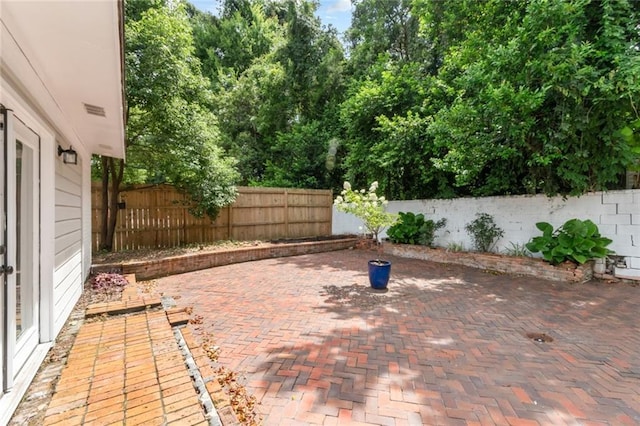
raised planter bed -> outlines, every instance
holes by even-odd
[[[453,252],[440,248],[430,248],[425,246],[396,244],[386,242],[382,245],[384,252],[395,256],[425,260],[434,262],[458,264],[470,267],[518,275],[530,276],[553,281],[580,283],[588,281],[593,278],[593,262],[588,262],[582,265],[576,265],[569,262],[556,266],[551,265],[541,259],[528,257],[511,256],[491,253],[465,252]]]
[[[92,272],[110,272],[115,271],[125,274],[135,274],[137,280],[145,280],[220,266],[236,263],[272,258],[293,256],[352,248],[356,245],[357,238],[343,238],[318,241],[273,244],[263,247],[250,247],[234,248],[223,251],[186,254],[156,259],[110,264],[92,265]]]

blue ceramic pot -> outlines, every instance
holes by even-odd
[[[371,260],[368,262],[369,280],[372,288],[377,289],[386,289],[390,276],[391,266],[391,262],[382,260]]]

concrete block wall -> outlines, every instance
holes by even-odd
[[[467,249],[472,249],[472,242],[465,229],[465,225],[475,219],[477,213],[487,213],[493,216],[497,225],[504,230],[504,237],[498,241],[496,247],[498,251],[503,252],[514,244],[525,244],[533,237],[541,234],[534,224],[542,221],[550,223],[556,228],[571,218],[589,219],[598,225],[601,234],[613,240],[610,247],[617,255],[624,256],[628,271],[619,271],[620,273],[627,272],[630,278],[640,277],[640,189],[588,193],[579,197],[547,197],[543,195],[472,198],[463,198],[448,200],[427,200],[391,201],[388,206],[388,211],[396,213],[401,212],[423,213],[426,218],[436,221],[443,217],[447,219],[446,227],[436,233],[435,246],[447,247],[451,243],[461,244]],[[338,212],[334,208],[333,219],[333,234],[361,233],[360,224],[353,216]]]

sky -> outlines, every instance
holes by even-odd
[[[320,5],[316,14],[320,18],[323,25],[331,24],[338,29],[338,30],[342,35],[348,29],[351,23],[352,7],[351,0],[320,0]]]
[[[332,24],[342,35],[350,25],[352,9],[351,0],[319,0],[320,5],[316,14],[320,18],[323,25],[327,25]],[[194,6],[203,11],[207,11],[216,14],[218,10],[221,0],[189,0]]]

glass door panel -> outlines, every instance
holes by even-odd
[[[34,327],[34,285],[33,268],[29,265],[33,262],[32,249],[34,240],[33,213],[33,195],[35,191],[34,176],[34,150],[17,139],[16,144],[16,167],[15,171],[16,193],[15,205],[16,209],[16,258],[15,262],[16,296],[16,339],[19,341],[26,331]]]

